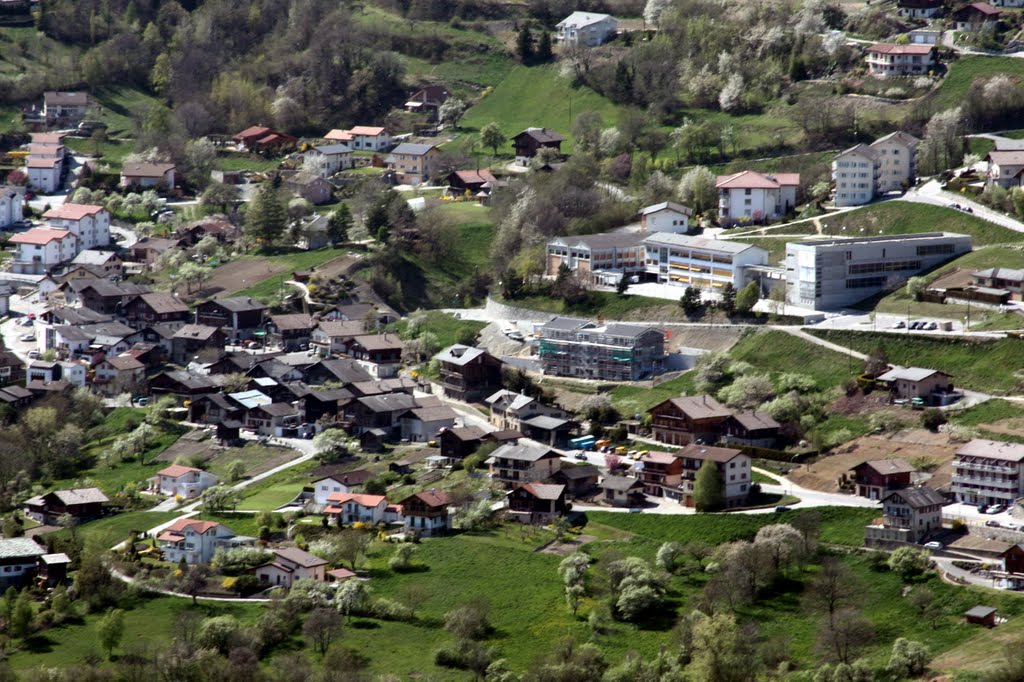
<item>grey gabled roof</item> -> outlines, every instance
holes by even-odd
[[[545,458],[551,454],[558,455],[555,451],[548,447],[529,445],[518,445],[506,444],[493,451],[492,456],[495,459],[506,459],[529,462],[535,462]]]
[[[543,325],[541,329],[564,331],[573,331],[593,326],[593,324],[585,320],[558,316],[553,318]]]
[[[900,380],[918,382],[923,380],[935,374],[949,375],[939,370],[915,367],[900,367],[898,366],[879,376],[878,380],[886,382]]]
[[[600,482],[600,487],[606,490],[627,491],[635,489],[643,489],[643,484],[637,479],[632,477],[620,476],[607,476]]]
[[[477,348],[460,344],[455,344],[438,353],[436,359],[443,363],[448,363],[458,366],[462,366],[467,364],[486,353],[484,350]]]
[[[918,488],[909,488],[897,490],[890,493],[882,499],[883,503],[893,497],[898,496],[902,498],[908,506],[916,509],[929,506],[938,505],[944,505],[946,500],[942,494],[931,488],[925,487]]]
[[[16,538],[4,538],[0,539],[0,559],[5,559],[37,557],[43,556],[47,553],[45,549],[36,543],[33,539],[24,537]]]
[[[426,154],[431,150],[436,148],[434,144],[402,143],[397,146],[392,150],[391,154],[403,154],[415,156],[421,156]]]
[[[344,144],[338,143],[339,144],[322,145],[314,147],[313,151],[328,155],[347,154],[353,151],[351,148]]]
[[[641,215],[648,215],[665,210],[671,210],[689,217],[693,212],[691,208],[672,201],[665,201],[645,207],[641,211]]]

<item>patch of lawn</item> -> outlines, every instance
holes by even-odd
[[[913,335],[902,335],[842,330],[828,330],[810,329],[809,332],[819,337],[867,354],[880,347],[884,350],[890,363],[906,366],[916,366],[937,369],[950,374],[957,385],[984,392],[1003,394],[1019,391],[1020,383],[1014,372],[1022,366],[1021,360],[1024,343],[1015,339],[949,338]]]
[[[277,170],[280,166],[280,159],[268,158],[253,154],[224,153],[218,155],[214,161],[213,165],[216,170],[227,171],[252,171],[256,172]]]
[[[609,100],[586,87],[575,87],[558,75],[557,65],[531,67],[517,66],[488,94],[469,110],[459,124],[466,134],[474,134],[490,122],[495,122],[508,139],[529,127],[547,127],[555,130],[565,138],[561,150],[570,154],[573,150],[573,140],[570,128],[574,117],[583,111],[594,111],[602,115],[606,127],[616,125],[619,115],[619,108]],[[462,140],[454,142],[457,147]]]
[[[1024,406],[1019,404],[1000,399],[991,399],[964,410],[949,413],[951,421],[964,426],[978,426],[984,424],[991,424],[999,421],[1024,417]]]
[[[280,472],[243,488],[243,500],[239,505],[239,509],[259,511],[275,509],[293,500],[305,485],[309,485],[311,481],[307,472],[320,464],[316,460],[311,460]]]
[[[590,291],[586,300],[577,304],[567,304],[564,300],[544,295],[525,296],[504,302],[512,306],[564,315],[584,317],[595,317],[599,315],[609,320],[643,319],[640,310],[662,308],[666,306],[679,308],[672,300],[641,296],[619,296],[616,292],[598,291]],[[492,298],[499,299],[496,294],[492,292]]]
[[[1021,235],[1008,229],[977,217],[947,207],[898,201],[887,201],[831,217],[822,219],[823,234],[844,237],[859,237],[945,231],[970,235],[975,246],[1012,243],[1022,241]]]
[[[111,86],[89,93],[99,107],[99,119],[108,125],[106,133],[108,138],[115,138],[133,134],[135,119],[144,117],[150,107],[161,104],[158,99],[140,90],[128,87],[116,86]]]
[[[631,417],[636,414],[642,414],[654,406],[666,400],[685,394],[692,394],[694,390],[694,376],[692,372],[687,372],[675,378],[652,387],[625,385],[615,387],[610,393],[611,402],[621,414]]]
[[[243,512],[232,512],[228,511],[220,512],[208,512],[202,511],[199,515],[194,518],[221,523],[231,529],[236,535],[254,537],[258,536],[259,528],[255,514]]]
[[[293,271],[309,270],[333,260],[345,256],[348,250],[343,248],[323,249],[312,251],[299,251],[283,254],[263,256],[247,256],[247,258],[255,258],[268,263],[282,264],[285,271],[272,274],[269,278],[244,289],[234,292],[234,296],[248,296],[262,300],[272,299],[282,287],[282,282],[290,279]],[[288,285],[284,285],[285,290],[292,288]]]
[[[825,389],[842,384],[846,380],[853,378],[864,369],[862,361],[814,344],[785,332],[773,330],[751,330],[744,333],[730,351],[731,358],[749,363],[759,372],[778,374],[793,372],[804,374],[813,378],[819,389]]]
[[[126,156],[134,151],[134,142],[112,139],[96,142],[89,138],[73,137],[67,137],[64,144],[77,153],[91,155],[98,155],[100,159],[100,165],[109,165],[114,171],[119,170]]]
[[[1006,75],[1017,80],[1024,78],[1024,64],[1013,58],[982,56],[963,56],[951,63],[948,73],[931,99],[939,110],[955,107],[963,101],[975,79],[982,78],[989,78],[999,75]]]
[[[995,149],[995,142],[989,138],[969,137],[968,142],[969,153],[977,156],[983,159],[986,155]]]
[[[103,518],[88,522],[73,529],[75,534],[87,543],[99,548],[109,548],[126,539],[132,531],[145,532],[157,526],[172,520],[180,516],[180,512],[166,512],[134,511]],[[53,535],[64,537],[70,536],[72,529],[62,529]],[[154,498],[154,505],[158,502]]]
[[[220,452],[205,463],[203,468],[218,476],[221,482],[230,483],[229,469],[234,461],[242,461],[245,466],[245,477],[250,477],[285,463],[302,455],[298,452],[288,448],[263,446],[255,443],[248,443],[242,448],[234,448]]]
[[[459,319],[450,314],[439,311],[427,311],[424,328],[436,337],[439,345],[444,348],[459,342],[460,337],[469,333],[477,334],[487,325],[483,322]],[[399,334],[404,333],[408,325],[408,320],[401,320],[394,325]]]

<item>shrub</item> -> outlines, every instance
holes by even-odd
[[[915,677],[923,674],[931,657],[928,647],[919,642],[908,640],[901,637],[894,642],[891,654],[886,670],[899,679]]]
[[[930,562],[929,556],[925,551],[910,547],[899,547],[889,557],[887,563],[888,567],[905,581],[909,580],[922,574],[927,570]]]
[[[371,605],[369,611],[371,616],[384,620],[408,622],[414,620],[414,613],[412,609],[405,605],[393,600],[385,598],[377,598]]]

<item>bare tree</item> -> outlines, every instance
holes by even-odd
[[[335,609],[325,608],[317,608],[312,611],[303,626],[303,633],[309,640],[314,649],[323,657],[326,653],[335,639],[342,633],[342,617]]]
[[[840,560],[829,557],[823,561],[821,570],[809,584],[806,594],[806,603],[811,607],[824,613],[827,624],[832,627],[837,613],[842,610],[851,608],[857,604],[862,591],[862,587],[854,574]]]
[[[874,629],[872,624],[857,610],[853,608],[842,608],[834,613],[830,621],[827,617],[823,620],[819,633],[818,647],[823,655],[840,663],[849,664],[865,646],[870,643],[874,636]]]

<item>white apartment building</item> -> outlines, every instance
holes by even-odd
[[[859,144],[838,154],[831,165],[835,190],[834,200],[837,207],[863,205],[888,192],[900,191],[916,182],[918,139],[902,131],[896,131],[877,140],[869,145]]]
[[[19,274],[42,275],[58,264],[69,261],[78,254],[78,240],[75,235],[67,230],[41,227],[31,229],[25,232],[13,235],[8,241],[15,246],[15,254],[11,264],[12,271]]]
[[[659,282],[697,287],[706,290],[719,290],[728,283],[738,290],[743,288],[748,282],[745,266],[767,265],[769,252],[759,247],[738,241],[727,241],[670,233],[655,233],[642,240],[645,248],[645,271],[656,275]]]
[[[953,462],[953,473],[951,489],[957,501],[969,504],[1003,504],[1011,507],[1015,500],[1024,496],[1024,444],[1011,443],[980,439],[973,439],[956,451]]]
[[[726,176],[718,176],[715,188],[719,191],[719,222],[723,225],[731,225],[743,220],[755,222],[760,222],[779,218],[783,216],[796,205],[796,196],[800,181],[800,174],[792,173],[764,174],[749,170]]]
[[[24,199],[24,188],[9,185],[7,186],[0,186],[0,228],[7,228],[18,222],[23,221]]]
[[[689,220],[692,215],[692,209],[671,201],[667,201],[645,207],[641,211],[641,228],[649,233],[662,232],[685,233],[689,231]]]
[[[793,305],[816,310],[829,310],[851,305],[881,292],[894,290],[912,276],[970,251],[972,247],[971,237],[963,234],[934,232],[904,235],[893,235],[850,239],[836,238],[787,243],[786,250],[787,301]]]
[[[52,226],[71,231],[78,239],[78,248],[82,250],[110,245],[110,214],[104,207],[96,205],[66,203],[43,214],[43,218]]]
[[[329,178],[339,171],[353,168],[353,150],[345,144],[338,143],[310,148],[304,155],[304,170],[325,178]]]
[[[44,157],[31,157],[26,157],[26,170],[28,186],[44,194],[55,193],[60,186],[63,164],[62,158],[48,156]]]
[[[600,45],[616,35],[617,29],[617,20],[610,15],[590,12],[584,12],[576,11],[556,25],[556,39],[565,44],[589,47]]]
[[[936,49],[934,45],[908,43],[901,45],[889,43],[876,43],[867,49],[866,60],[869,74],[876,77],[882,78],[894,76],[926,75],[931,71],[935,69],[937,64]]]

